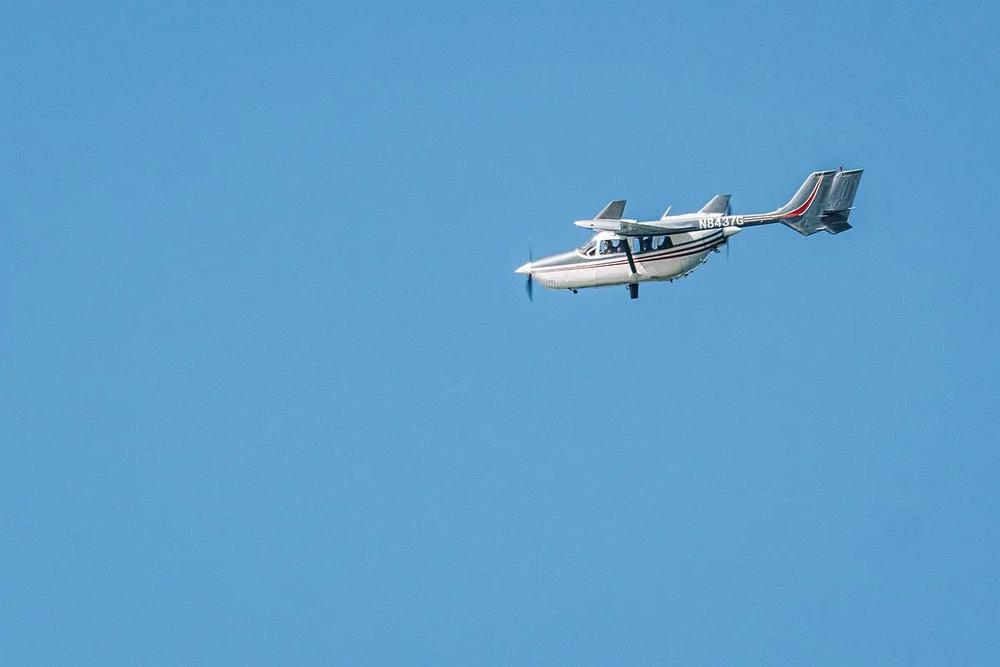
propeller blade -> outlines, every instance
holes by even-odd
[[[529,300],[529,301],[533,302],[533,277],[531,273],[529,273],[526,282],[525,287]],[[529,260],[529,264],[533,262],[533,256],[531,240],[530,235],[528,239]]]

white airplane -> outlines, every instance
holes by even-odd
[[[863,169],[812,172],[787,204],[770,213],[731,215],[729,195],[717,195],[697,212],[671,216],[669,207],[659,220],[641,221],[622,218],[626,200],[614,200],[592,219],[578,220],[573,224],[598,232],[580,248],[533,261],[529,255],[529,262],[516,269],[516,273],[527,275],[526,287],[529,298],[533,297],[533,280],[549,288],[570,290],[575,294],[579,289],[627,284],[631,298],[636,300],[640,281],[672,281],[685,276],[706,261],[710,253],[719,250],[735,234],[745,227],[782,222],[805,236],[823,230],[835,235],[850,228],[848,221]]]

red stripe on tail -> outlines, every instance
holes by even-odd
[[[781,216],[783,218],[797,217],[805,213],[813,202],[824,176],[820,176],[818,179],[813,191],[804,203],[799,207]]]

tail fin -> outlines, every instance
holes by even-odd
[[[844,172],[824,171],[811,174],[788,203],[773,213],[780,221],[804,235],[810,235],[822,229],[836,233],[845,229],[841,224],[846,223],[846,217],[841,220],[835,217],[824,218],[824,214],[827,210],[827,203],[838,175]]]

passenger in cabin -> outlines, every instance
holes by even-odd
[[[661,237],[660,243],[657,249],[660,250],[669,248],[673,246],[671,239],[669,235]]]
[[[600,253],[602,255],[611,253],[611,243],[608,239],[601,242]]]
[[[652,246],[653,238],[649,236],[644,237],[640,237],[639,242],[639,253],[646,252],[652,250]]]

